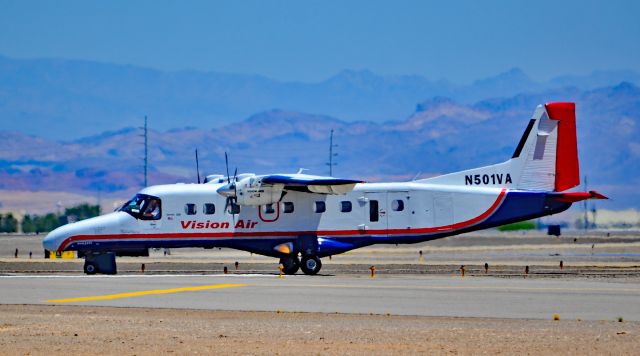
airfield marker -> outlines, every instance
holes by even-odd
[[[131,297],[176,293],[183,292],[197,291],[230,288],[247,286],[244,284],[217,284],[215,285],[209,285],[190,287],[184,287],[167,289],[157,290],[150,290],[115,294],[96,296],[82,297],[62,299],[56,299],[48,300],[45,302],[54,303],[71,303],[87,301],[108,300]]]

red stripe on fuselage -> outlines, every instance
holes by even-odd
[[[424,234],[450,231],[465,228],[481,222],[488,218],[500,205],[503,201],[507,190],[503,188],[494,202],[485,212],[478,216],[469,220],[444,226],[419,228],[367,230],[363,231],[359,230],[327,230],[305,231],[283,231],[261,232],[231,232],[209,233],[160,233],[138,234],[116,234],[94,235],[80,235],[72,236],[64,240],[57,251],[63,251],[71,242],[90,240],[108,240],[131,239],[156,239],[179,238],[222,238],[245,237],[283,237],[316,234],[314,235],[329,236],[370,235],[379,235],[386,234],[390,235],[405,234]]]

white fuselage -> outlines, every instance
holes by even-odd
[[[277,203],[267,206],[241,206],[238,214],[230,214],[225,208],[226,199],[215,191],[223,184],[178,184],[154,186],[142,190],[140,194],[156,197],[162,200],[160,218],[156,220],[137,219],[124,212],[117,212],[101,217],[67,225],[48,237],[45,247],[52,250],[68,249],[73,241],[75,250],[85,246],[98,247],[107,243],[146,240],[149,247],[175,247],[177,240],[214,240],[218,241],[243,239],[288,238],[311,233],[320,237],[358,238],[375,235],[380,238],[393,235],[407,236],[449,232],[475,224],[477,219],[500,203],[505,189],[490,187],[474,187],[433,185],[423,183],[407,182],[403,183],[360,183],[349,193],[338,195],[319,194],[290,191]],[[205,204],[209,205],[209,215],[205,211]]]

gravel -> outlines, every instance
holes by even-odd
[[[65,306],[0,305],[0,354],[99,354],[126,355],[177,354],[282,354],[309,353],[333,355],[366,354],[578,354],[636,354],[640,346],[640,324],[631,322],[563,320],[539,320],[425,317],[402,316],[271,312],[246,312]]]

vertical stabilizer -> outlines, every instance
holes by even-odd
[[[537,191],[563,191],[579,185],[579,167],[577,150],[575,104],[561,102],[542,105],[537,107],[522,136],[511,159],[499,164],[477,168],[422,180],[420,182],[436,184],[497,187]]]

